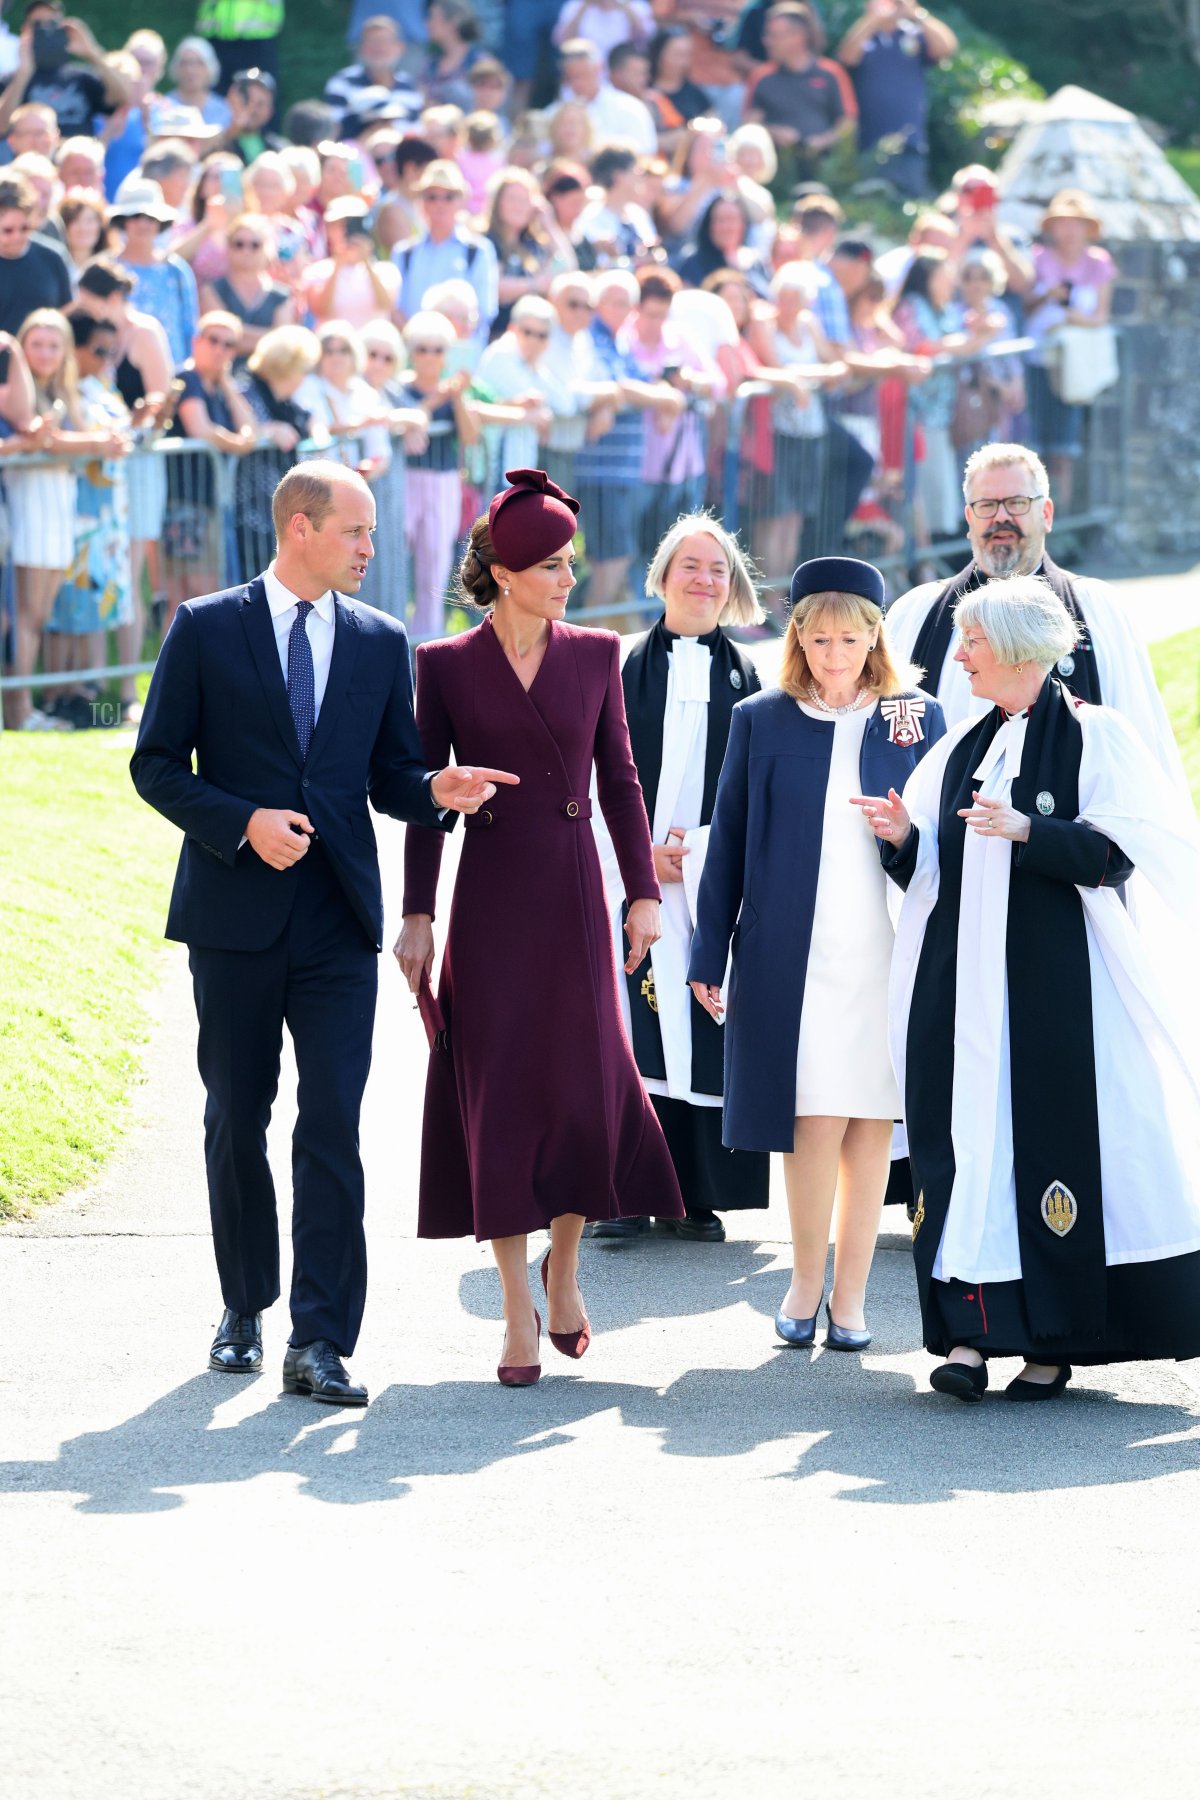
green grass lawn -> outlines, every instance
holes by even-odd
[[[1200,629],[1195,629],[1165,640],[1152,649],[1152,661],[1157,681],[1182,754],[1185,768],[1193,796],[1200,807]]]
[[[92,1178],[119,1135],[146,1031],[145,994],[155,979],[178,833],[137,798],[128,776],[131,734],[89,734],[3,735],[0,746],[0,1218],[15,1216]]]

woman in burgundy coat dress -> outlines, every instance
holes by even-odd
[[[425,1103],[418,1231],[422,1237],[474,1236],[492,1241],[503,1289],[506,1339],[498,1377],[508,1386],[536,1382],[541,1322],[528,1293],[526,1235],[549,1227],[552,1245],[542,1265],[551,1342],[568,1356],[582,1356],[591,1334],[576,1278],[579,1240],[586,1221],[629,1215],[683,1216],[683,1206],[666,1142],[642,1087],[621,1023],[605,897],[590,819],[589,780],[595,763],[599,798],[625,883],[631,973],[659,935],[659,898],[645,808],[630,749],[615,635],[561,623],[574,579],[571,546],[579,505],[539,471],[513,471],[507,489],[473,528],[460,579],[473,603],[493,613],[471,632],[417,649],[417,722],[426,753],[466,764],[502,756],[520,779],[470,820],[454,891],[439,994],[449,1045],[430,1054]],[[395,952],[411,988],[433,965],[432,927],[443,834],[410,827],[406,842],[404,924]]]

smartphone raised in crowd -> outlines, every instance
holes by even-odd
[[[68,52],[68,32],[63,24],[49,20],[38,20],[33,24],[32,43],[35,68],[39,73],[51,73],[61,69],[67,60]]]
[[[240,208],[243,203],[243,190],[241,171],[231,167],[222,166],[218,172],[220,192],[229,208]]]

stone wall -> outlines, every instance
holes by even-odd
[[[1088,505],[1116,505],[1120,510],[1119,537],[1144,550],[1166,554],[1200,552],[1200,245],[1137,242],[1111,248],[1120,273],[1113,294],[1112,317],[1121,329],[1122,384],[1096,406],[1090,434]]]

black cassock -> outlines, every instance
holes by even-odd
[[[1048,679],[1030,713],[1010,803],[1031,818],[1030,839],[1011,848],[1004,943],[959,945],[967,824],[958,814],[981,784],[976,773],[1007,718],[997,707],[952,743],[937,805],[937,892],[920,944],[904,1036],[904,1103],[917,1208],[913,1241],[926,1348],[941,1356],[960,1343],[994,1356],[1019,1356],[1046,1363],[1093,1363],[1200,1354],[1200,1253],[1165,1254],[1121,1262],[1106,1261],[1106,1212],[1136,1200],[1106,1186],[1102,1167],[1091,951],[1080,889],[1124,888],[1134,868],[1122,846],[1079,818],[1083,734],[1073,711],[1079,704],[1056,680]],[[934,1275],[957,1175],[952,1129],[961,959],[966,952],[978,963],[1003,953],[1010,1071],[1012,1160],[1020,1279],[981,1281]],[[901,851],[884,850],[884,864],[897,884],[907,890],[917,867],[921,832],[915,828]],[[1148,1128],[1131,1117],[1129,1133]]]
[[[732,1150],[722,1145],[722,1107],[697,1105],[652,1091],[650,1097],[663,1127],[689,1210],[727,1211],[766,1208],[769,1201],[769,1156],[763,1152]],[[663,759],[670,651],[675,638],[661,618],[626,654],[622,674],[631,746],[653,831]],[[710,825],[734,705],[762,687],[758,673],[749,657],[718,628],[696,640],[710,652],[710,666],[701,814],[699,820],[673,822]],[[666,1082],[667,1066],[653,982],[647,983],[645,964],[627,980],[632,1045],[640,1073],[650,1082]],[[692,997],[689,1004],[692,1093],[719,1097],[723,1092],[724,1032]]]

